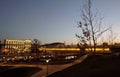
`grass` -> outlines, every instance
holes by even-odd
[[[81,63],[73,66],[61,71],[55,73],[47,77],[117,77],[115,76],[119,77],[120,76],[119,72],[120,74],[120,55],[119,57],[113,56],[109,56],[97,55],[93,56],[94,55],[90,56],[85,60]]]
[[[36,67],[16,67],[18,68],[9,69],[2,72],[0,72],[0,77],[29,77],[38,71],[42,70],[41,69]]]

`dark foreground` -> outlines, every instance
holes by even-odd
[[[120,56],[112,56],[96,55],[92,56],[94,55],[90,56],[85,60],[81,63],[68,68],[62,71],[57,72],[47,77],[120,77]]]
[[[0,70],[0,77],[29,77],[38,71],[42,70],[41,69],[36,67],[14,67],[8,66],[4,66],[2,67],[1,65]]]

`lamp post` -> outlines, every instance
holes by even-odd
[[[46,60],[47,65],[46,76],[48,76],[48,67],[49,59]]]

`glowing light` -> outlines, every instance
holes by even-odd
[[[9,51],[8,49],[3,49],[3,53],[4,51],[5,53]]]
[[[44,50],[49,51],[71,51],[80,52],[80,49],[78,48],[39,48],[40,51]],[[96,48],[96,52],[99,53],[110,53],[110,49],[108,48]],[[91,50],[91,48],[87,48],[86,51],[86,52],[90,52]],[[95,48],[92,48],[92,52],[94,49]]]
[[[79,51],[81,49],[77,48],[41,48],[38,50],[44,50],[51,51],[55,51],[57,50],[60,51],[58,50],[63,51]]]

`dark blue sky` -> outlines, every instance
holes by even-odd
[[[78,31],[77,30],[77,23],[80,19],[80,13],[81,7],[84,3],[85,5],[86,0],[0,0],[0,39],[32,39],[36,38],[38,39],[43,43],[47,43],[59,41],[62,42],[67,41],[65,42],[71,43],[77,41],[77,39],[75,36],[75,35]],[[113,25],[114,27],[113,29],[117,32],[119,33],[120,26],[119,28],[120,22],[119,23],[120,17],[120,9],[119,11],[120,5],[120,0],[93,0],[93,3],[94,7],[98,9],[101,14],[104,18],[104,20],[105,24],[109,25]]]

